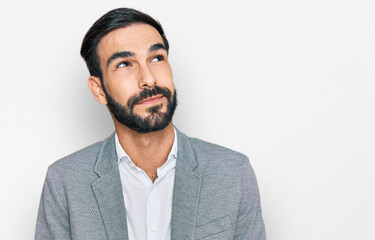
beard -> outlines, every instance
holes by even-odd
[[[110,111],[118,122],[131,129],[139,133],[146,133],[158,131],[162,130],[168,126],[172,119],[175,110],[177,105],[177,101],[176,90],[174,90],[173,96],[169,89],[164,87],[155,86],[152,88],[147,88],[143,89],[140,93],[134,95],[128,99],[126,105],[123,105],[118,102],[104,89],[107,99],[107,106]],[[162,113],[163,104],[156,105],[151,107],[146,110],[149,115],[145,117],[142,117],[135,113],[134,112],[134,106],[138,103],[145,99],[157,95],[161,95],[165,97],[168,101],[166,111]]]

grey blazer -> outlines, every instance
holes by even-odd
[[[177,130],[178,148],[172,208],[171,235],[171,240],[194,240],[199,239],[212,240],[241,239],[252,240],[265,239],[265,230],[262,217],[259,195],[256,179],[247,157],[240,153],[209,143],[196,139],[188,137]],[[127,240],[128,236],[125,206],[115,150],[114,134],[107,139],[94,144],[57,161],[49,167],[44,185],[39,208],[35,237],[36,240],[48,239],[96,240]]]

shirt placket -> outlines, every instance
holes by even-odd
[[[149,188],[149,192],[146,205],[146,220],[147,236],[147,240],[156,240],[158,239],[158,235],[159,229],[157,211],[158,207],[158,203],[156,194],[156,188],[157,187],[153,186]]]

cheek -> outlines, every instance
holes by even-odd
[[[168,87],[168,88],[173,90],[173,77],[171,68],[168,66],[166,66],[156,71],[157,82],[158,80],[159,85],[163,86]]]
[[[129,78],[126,78],[119,76],[116,77],[108,78],[106,83],[106,87],[109,94],[118,102],[123,105],[127,103],[128,99],[136,93],[138,92],[138,88],[137,84],[134,84],[134,81],[129,81]]]

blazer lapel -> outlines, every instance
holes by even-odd
[[[201,177],[193,171],[197,164],[194,152],[193,152],[186,136],[177,130],[178,144],[178,149],[175,173],[175,177],[173,195],[171,229],[171,239],[176,240],[184,240],[193,239],[196,222],[196,218],[198,207],[199,197],[201,182]]]
[[[94,192],[106,230],[107,234],[109,240],[114,240],[123,239],[128,240],[128,234],[126,218],[126,213],[122,189],[121,181],[118,168],[118,162],[116,154],[114,134],[103,142],[94,170],[100,178],[91,185]]]

